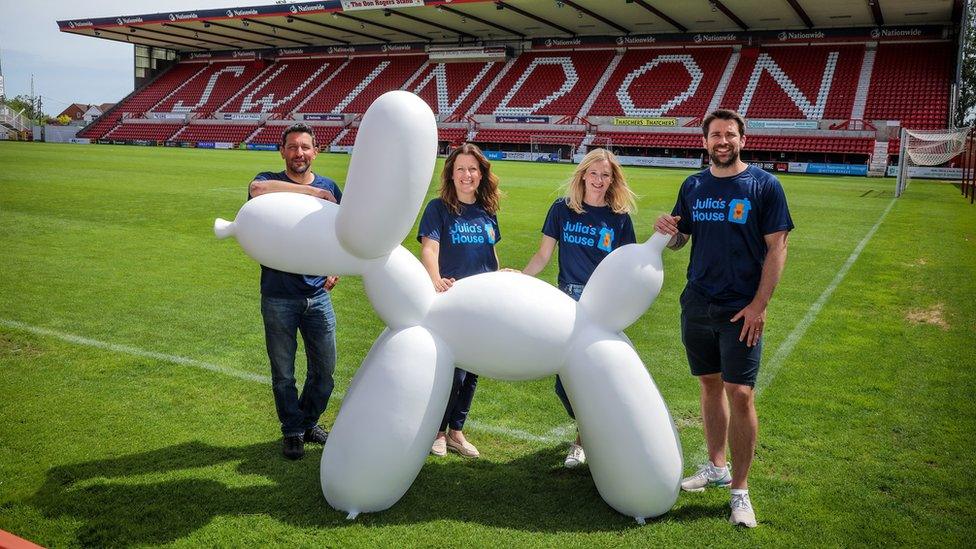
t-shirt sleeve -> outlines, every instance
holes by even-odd
[[[337,203],[341,203],[342,195],[342,191],[334,181],[331,181],[331,191],[336,199]]]
[[[418,242],[422,242],[422,237],[426,237],[439,242],[441,237],[440,232],[442,224],[441,214],[438,207],[439,199],[434,199],[428,203],[421,218],[418,230],[417,238]]]
[[[499,242],[502,237],[500,230],[500,226],[497,219],[497,215],[491,215],[490,218],[495,230],[495,243]]]
[[[779,181],[775,178],[771,177],[763,192],[762,216],[760,221],[762,234],[766,235],[785,230],[790,231],[794,228],[784,191]]]
[[[558,218],[558,211],[560,207],[560,201],[557,201],[550,207],[542,229],[542,233],[558,241],[561,233],[560,221]]]
[[[624,219],[621,232],[620,245],[623,245],[636,243],[636,236],[631,216],[628,214],[624,214]]]
[[[687,234],[691,234],[692,230],[691,217],[684,199],[685,191],[687,184],[687,180],[681,186],[674,208],[673,207],[671,214],[673,216],[680,216],[681,219],[678,221],[677,226],[680,233]]]

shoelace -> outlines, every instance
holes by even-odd
[[[751,503],[747,495],[732,495],[731,502],[731,507],[733,510],[740,509],[751,509]]]

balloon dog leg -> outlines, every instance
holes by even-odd
[[[668,511],[677,499],[682,469],[682,453],[676,429],[661,395],[636,352],[623,338],[593,333],[578,340],[569,354],[568,361],[560,376],[574,409],[593,480],[601,496],[616,510],[642,523],[645,517],[655,517]]]
[[[454,359],[448,347],[436,336],[421,326],[392,331],[387,329],[374,344],[350,385],[322,454],[320,473],[324,497],[333,508],[349,512],[349,519],[360,513],[382,511],[396,503],[411,485],[427,457],[435,434],[443,417],[453,379]]]

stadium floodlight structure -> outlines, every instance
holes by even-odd
[[[960,128],[950,128],[934,130],[910,130],[903,127],[901,131],[900,150],[895,193],[895,197],[900,197],[907,187],[913,176],[913,168],[941,166],[966,151],[967,137],[972,128],[968,127]]]

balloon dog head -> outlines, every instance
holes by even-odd
[[[639,520],[666,512],[676,500],[682,465],[677,432],[662,398],[641,361],[621,331],[639,318],[655,299],[664,280],[660,253],[669,238],[656,233],[646,243],[623,246],[604,259],[591,277],[578,303],[539,279],[511,272],[485,273],[460,280],[447,292],[437,294],[420,262],[400,244],[410,230],[425,197],[436,159],[437,127],[429,106],[413,94],[394,90],[375,100],[362,119],[350,164],[341,206],[305,195],[272,192],[245,203],[233,223],[218,219],[214,225],[218,239],[233,235],[249,256],[269,267],[289,272],[325,275],[362,275],[368,300],[389,328],[377,339],[351,383],[323,453],[321,471],[323,491],[331,506],[351,513],[382,511],[395,503],[409,487],[422,466],[446,406],[454,365],[493,378],[514,380],[533,379],[558,373],[572,402],[593,477],[601,496],[615,509]]]

